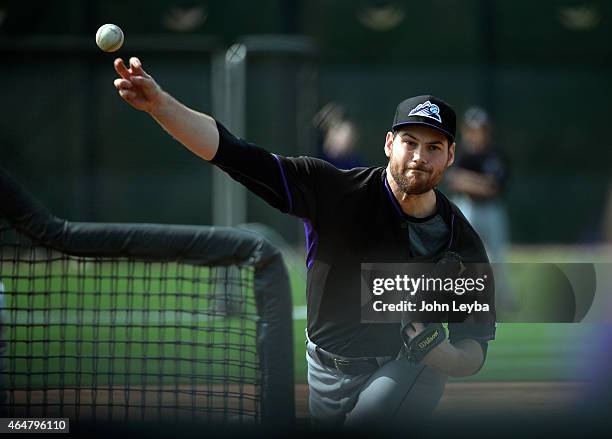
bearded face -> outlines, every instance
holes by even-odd
[[[418,195],[428,192],[439,184],[446,169],[451,165],[454,158],[454,145],[449,145],[448,140],[444,135],[436,130],[423,126],[410,126],[400,130],[394,135],[389,132],[385,149],[386,153],[389,158],[389,167],[391,175],[401,191],[408,195]]]
[[[391,174],[401,191],[408,195],[416,195],[426,193],[437,185],[441,178],[441,173],[437,179],[432,174],[432,170],[430,166],[407,164],[400,160],[395,160],[393,154],[390,156],[390,168]]]

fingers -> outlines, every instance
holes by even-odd
[[[128,101],[136,97],[136,93],[130,89],[133,87],[133,86],[131,81],[126,79],[118,78],[114,80],[114,84],[120,95],[123,99]]]
[[[118,91],[137,88],[146,92],[149,92],[155,89],[155,84],[153,80],[149,78],[144,78],[140,76],[134,76],[129,79],[118,78],[114,80],[114,86]]]
[[[125,79],[129,79],[130,75],[130,73],[126,67],[122,59],[121,58],[117,58],[114,62],[114,66],[117,73],[121,78]]]
[[[123,89],[119,90],[119,95],[124,99],[128,101],[135,98],[137,96],[136,95],[133,91],[126,89]]]
[[[121,58],[115,59],[114,66],[117,73],[120,77],[114,80],[114,85],[118,92],[121,98],[135,108],[146,111],[150,108],[158,97],[161,90],[152,77],[147,74],[142,68],[140,61],[135,56],[129,59],[129,70],[126,66]]]
[[[133,75],[140,76],[146,78],[150,78],[150,76],[143,70],[142,65],[139,59],[135,57],[131,57],[129,61],[129,69],[125,66],[124,61],[120,58],[115,59],[114,64],[115,69],[121,78],[125,79],[129,79]]]
[[[142,65],[140,61],[137,57],[131,57],[129,61],[130,65],[130,68],[133,74],[147,78],[149,75],[143,70]]]
[[[126,89],[132,88],[132,84],[130,80],[118,78],[114,80],[114,84],[117,89],[117,90]]]

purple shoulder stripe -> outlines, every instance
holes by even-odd
[[[318,235],[314,228],[309,220],[303,219],[306,239],[306,248],[307,252],[306,261],[307,268],[310,269],[314,262],[316,255],[318,247]]]

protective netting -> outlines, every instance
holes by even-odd
[[[199,420],[259,420],[261,415],[261,372],[256,343],[258,316],[253,291],[253,271],[252,267],[224,266],[201,266],[170,262],[156,262],[122,258],[74,257],[35,244],[9,227],[0,228],[0,277],[4,290],[2,294],[3,380],[6,408],[10,416],[66,416],[72,419],[152,419],[160,417],[187,417]]]

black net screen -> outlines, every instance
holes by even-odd
[[[119,258],[73,257],[34,244],[9,227],[0,227],[0,301],[2,326],[0,402],[7,416],[57,416],[91,420],[128,420],[183,419],[226,422],[257,421],[261,418],[261,373],[256,345],[258,316],[253,295],[253,269],[235,266],[225,267],[199,266],[174,262],[160,262]]]

